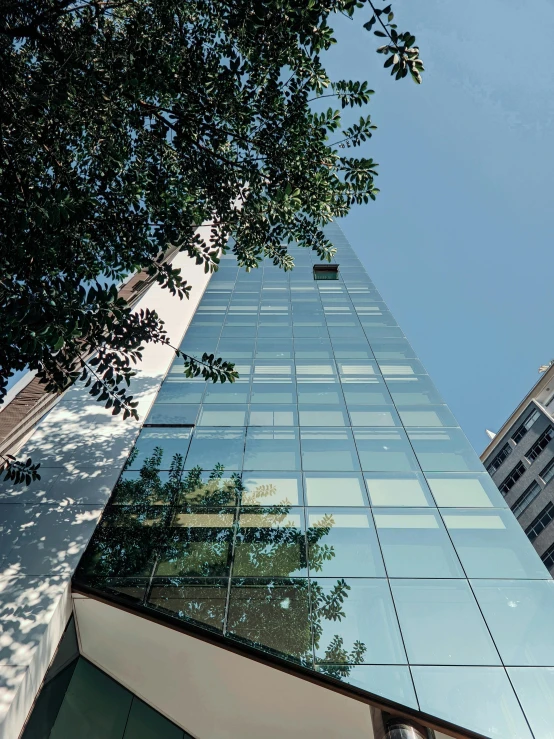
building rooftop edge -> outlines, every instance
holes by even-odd
[[[554,363],[541,376],[496,433],[495,437],[487,446],[480,455],[481,462],[488,457],[498,444],[504,437],[506,432],[509,428],[517,419],[525,408],[539,393],[550,381],[554,380]]]

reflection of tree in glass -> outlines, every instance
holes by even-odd
[[[226,632],[262,648],[312,667],[314,650],[319,656],[325,623],[342,621],[346,616],[343,606],[351,587],[341,578],[330,588],[321,586],[321,581],[307,580],[307,550],[311,575],[322,570],[323,563],[332,559],[336,551],[324,541],[334,525],[333,515],[325,514],[304,533],[300,512],[286,501],[280,505],[263,507],[258,504],[265,498],[275,498],[276,485],[263,484],[247,492],[238,473],[224,479],[224,466],[218,463],[205,480],[200,466],[183,473],[183,457],[175,454],[168,473],[161,473],[163,450],[157,447],[134,479],[122,478],[84,556],[76,577],[97,587],[108,586],[121,592],[130,591],[125,579],[140,583],[146,603],[211,627],[221,629],[225,620]],[[337,678],[347,677],[352,665],[362,663],[366,646],[357,640],[350,651],[337,633],[332,637],[320,661],[326,663],[320,670]],[[234,578],[229,600],[225,583],[232,570]]]

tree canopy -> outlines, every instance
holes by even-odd
[[[60,391],[79,378],[90,383],[90,393],[117,413],[136,415],[136,405],[127,387],[145,342],[169,343],[162,321],[152,310],[136,311],[117,294],[116,284],[139,269],[180,298],[188,298],[192,286],[165,258],[170,248],[183,251],[208,271],[216,270],[221,253],[231,248],[239,265],[250,271],[265,257],[286,270],[293,268],[292,244],[312,249],[319,259],[330,259],[334,249],[321,229],[329,221],[346,215],[352,206],[376,199],[376,162],[367,155],[353,156],[352,150],[365,144],[375,128],[368,114],[346,127],[340,122],[343,109],[367,106],[372,92],[367,81],[330,80],[323,65],[324,54],[335,42],[330,21],[337,14],[360,18],[366,30],[383,40],[384,65],[397,80],[409,76],[420,83],[423,68],[413,34],[397,30],[391,6],[377,7],[372,0],[259,0],[2,0],[0,18],[0,221],[2,274],[0,278],[0,402],[14,370],[34,369],[50,391]],[[217,381],[234,381],[234,366],[205,353],[202,357],[183,356],[185,373]],[[22,471],[13,460],[3,460],[9,475]],[[201,237],[197,227],[209,223],[209,237]],[[326,110],[325,97],[337,104]]]

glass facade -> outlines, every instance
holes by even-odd
[[[338,279],[314,279],[314,255],[299,249],[294,270],[286,274],[266,261],[260,269],[246,275],[227,254],[211,280],[180,348],[196,356],[206,351],[236,363],[240,380],[219,386],[185,378],[179,360],[171,367],[101,522],[76,574],[76,582],[206,629],[492,737],[533,737],[541,739],[551,735],[532,728],[543,725],[531,681],[541,679],[551,692],[554,656],[536,646],[550,641],[547,616],[538,617],[538,604],[550,603],[553,590],[550,577],[338,227],[327,230],[337,247]]]

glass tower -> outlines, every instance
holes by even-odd
[[[554,645],[544,608],[552,608],[553,582],[337,225],[331,225],[327,233],[338,249],[334,268],[314,269],[314,255],[306,250],[294,249],[296,268],[287,274],[268,261],[247,275],[228,253],[209,283],[180,348],[199,357],[205,350],[235,363],[241,376],[235,383],[214,384],[184,377],[180,360],[171,367],[74,579],[74,586],[219,635],[222,639],[253,649],[488,736],[545,739],[553,736],[546,706],[554,700]]]

